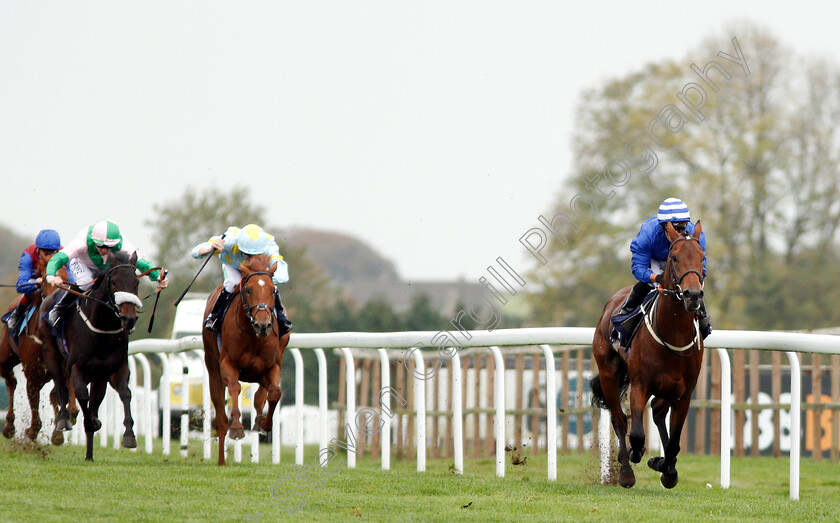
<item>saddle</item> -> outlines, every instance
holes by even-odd
[[[17,354],[17,342],[20,336],[25,330],[29,321],[37,308],[36,306],[30,303],[27,307],[18,327],[15,331],[8,331],[15,342],[12,346],[14,352]],[[7,321],[11,316],[14,310],[10,310],[0,318],[0,321],[8,325]]]
[[[657,289],[653,289],[645,297],[640,305],[628,313],[612,316],[611,319],[614,329],[613,335],[619,343],[622,348],[629,348],[632,341],[639,329],[644,313],[644,311],[648,309],[647,305],[655,299],[658,293]]]

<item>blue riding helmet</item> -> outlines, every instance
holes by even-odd
[[[35,245],[37,249],[52,250],[57,250],[61,248],[61,243],[59,234],[55,230],[49,229],[45,229],[40,231],[36,237]]]

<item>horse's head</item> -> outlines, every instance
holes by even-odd
[[[663,277],[663,288],[674,291],[676,296],[683,301],[685,309],[690,312],[694,312],[700,309],[703,304],[703,264],[705,255],[699,241],[702,230],[700,222],[698,221],[692,234],[685,233],[681,234],[669,222],[666,227],[666,236],[671,243],[665,273]]]
[[[258,337],[266,337],[272,330],[274,315],[275,294],[276,290],[272,278],[277,266],[271,267],[269,258],[265,255],[256,255],[250,257],[247,261],[242,263],[240,267],[243,276],[240,285],[240,294],[246,315]]]
[[[142,307],[142,303],[137,294],[139,283],[136,273],[137,253],[132,254],[130,258],[124,253],[115,253],[111,251],[108,256],[108,269],[104,272],[100,286],[106,294],[105,301],[112,305],[121,322],[123,330],[128,333],[133,332],[137,319],[137,308]]]

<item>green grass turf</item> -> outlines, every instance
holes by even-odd
[[[243,448],[244,463],[234,463],[229,452],[229,466],[222,468],[201,459],[200,441],[192,443],[189,458],[179,457],[175,441],[171,457],[152,454],[94,447],[95,463],[85,462],[82,446],[40,447],[1,440],[0,445],[0,518],[4,521],[286,521],[393,520],[564,521],[770,521],[837,521],[840,517],[840,463],[802,461],[801,501],[789,501],[788,458],[740,458],[732,460],[732,487],[726,491],[719,488],[719,458],[688,455],[679,457],[680,482],[673,491],[660,487],[657,474],[642,464],[635,466],[638,484],[631,490],[599,484],[598,454],[559,454],[557,482],[546,480],[545,455],[529,456],[525,466],[513,466],[508,453],[505,478],[496,478],[494,459],[466,459],[464,476],[452,473],[449,459],[428,459],[426,473],[417,473],[415,461],[392,459],[392,471],[383,472],[368,452],[359,460],[357,469],[342,468],[316,489],[297,477],[282,485],[281,494],[296,486],[307,491],[307,504],[291,516],[287,511],[297,500],[278,501],[271,496],[272,486],[285,475],[294,475],[294,449],[284,447],[281,465],[271,465],[270,448],[263,444],[260,464],[250,464],[249,447]],[[322,482],[315,468],[317,447],[306,447],[304,463],[310,465],[314,482]]]

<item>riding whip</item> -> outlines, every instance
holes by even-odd
[[[217,249],[215,247],[209,252],[205,261],[200,268],[195,276],[192,280],[187,286],[179,297],[173,305],[177,307],[180,302],[185,296],[204,268],[210,260]],[[219,238],[223,240],[225,238],[225,234],[222,234],[221,238]]]
[[[158,302],[160,295],[160,291],[163,289],[159,289],[156,295],[151,316],[149,321],[148,332],[151,333],[153,326],[155,317],[155,313]],[[167,276],[168,272],[167,270],[163,270],[162,276],[161,280],[165,280]]]

